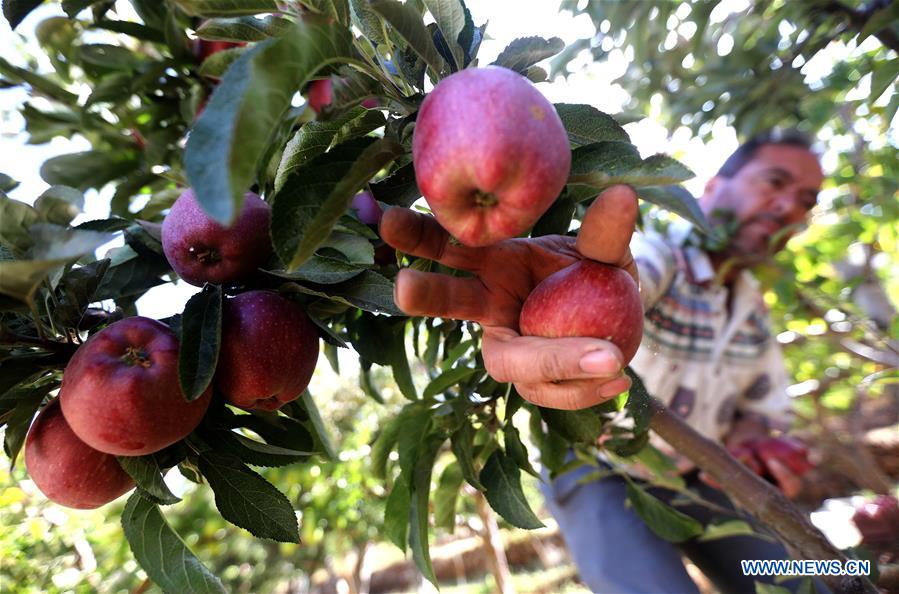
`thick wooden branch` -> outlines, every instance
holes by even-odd
[[[732,457],[719,445],[698,433],[657,399],[653,399],[654,414],[649,426],[679,453],[684,455],[721,485],[734,502],[777,534],[794,558],[804,560],[846,560],[846,558],[778,489],[750,471]],[[820,576],[833,592],[844,594],[875,594],[879,591],[868,579],[854,576]]]

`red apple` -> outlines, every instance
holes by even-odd
[[[309,87],[308,94],[308,105],[317,113],[321,113],[324,108],[331,104],[333,97],[332,84],[330,79],[320,79],[312,82]]]
[[[756,439],[748,442],[763,465],[767,467],[769,460],[776,459],[787,467],[793,473],[798,476],[802,476],[813,468],[808,458],[808,451],[801,443],[794,439],[782,436],[783,437],[768,437]]]
[[[381,207],[371,194],[370,192],[364,191],[354,196],[350,208],[356,211],[360,222],[367,225],[377,225],[381,219],[382,213]]]
[[[756,456],[752,448],[746,445],[741,444],[727,449],[733,457],[746,466],[754,473],[760,476],[764,474],[764,469],[762,464]]]
[[[269,291],[249,291],[226,301],[223,318],[221,348],[215,378],[216,386],[228,401],[237,406],[250,409],[275,410],[300,396],[309,383],[316,365],[319,352],[318,331],[299,305]]]
[[[193,43],[193,52],[196,57],[200,64],[213,54],[229,49],[245,46],[245,42],[233,42],[218,40],[195,39]]]
[[[552,104],[523,76],[502,67],[464,69],[440,81],[421,105],[414,128],[412,150],[417,184],[440,224],[466,246],[484,246],[519,235],[531,228],[558,196],[570,173],[571,153],[566,131]]]
[[[624,365],[633,358],[641,342],[643,326],[643,309],[636,282],[624,269],[588,260],[582,260],[549,276],[536,286],[527,298],[521,310],[519,323],[521,334],[548,337],[595,337],[610,341],[622,351]]]
[[[361,106],[367,109],[374,109],[378,108],[380,104],[378,99],[375,97],[371,97],[366,99],[361,102]]]
[[[875,500],[866,502],[855,509],[853,520],[862,536],[864,544],[877,546],[883,544],[888,544],[895,541],[899,543],[899,500],[889,495],[878,495]]]
[[[184,438],[199,424],[209,405],[212,392],[210,387],[199,399],[188,402],[180,388],[178,373],[179,340],[164,323],[144,317],[130,317],[112,324],[94,335],[78,349],[66,367],[59,397],[63,413],[73,432],[89,446],[109,454],[132,456],[154,453]]]
[[[201,208],[192,189],[186,189],[174,203],[162,226],[162,242],[165,255],[173,269],[182,279],[191,284],[201,287],[204,283],[223,284],[246,280],[261,266],[265,264],[272,251],[270,236],[271,207],[256,194],[249,192],[245,194],[243,206],[234,224],[229,227],[224,227],[209,217]]]
[[[43,409],[30,428],[25,445],[25,463],[32,480],[46,497],[57,504],[76,509],[91,509],[99,507],[117,498],[134,487],[134,482],[119,464],[115,456],[93,449],[77,437],[71,429],[63,416],[58,398]]]

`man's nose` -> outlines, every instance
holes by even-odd
[[[798,191],[786,190],[777,195],[773,205],[773,212],[775,215],[788,223],[795,223],[804,219],[807,212]]]

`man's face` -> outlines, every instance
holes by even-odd
[[[789,238],[804,221],[808,212],[815,206],[819,189],[823,180],[823,173],[816,157],[807,149],[797,146],[769,144],[761,147],[750,160],[731,178],[715,177],[710,181],[700,202],[702,209],[713,225],[735,225],[734,234],[725,251],[730,255],[744,260],[759,261],[783,248]]]

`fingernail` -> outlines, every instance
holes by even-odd
[[[620,364],[616,357],[611,352],[605,351],[593,351],[583,356],[579,362],[579,366],[582,371],[586,373],[607,375],[616,373],[620,371]]]

